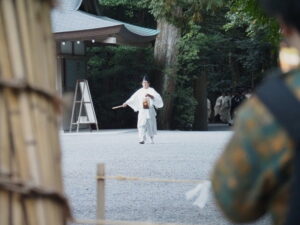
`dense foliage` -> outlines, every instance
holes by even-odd
[[[175,97],[175,106],[172,121],[173,129],[192,129],[195,109],[197,103],[193,95],[193,81],[204,74],[208,76],[208,96],[213,104],[220,91],[232,91],[236,89],[255,87],[264,76],[264,72],[275,65],[277,57],[276,45],[280,38],[278,25],[274,20],[267,17],[258,6],[256,0],[231,0],[221,9],[215,8],[226,2],[219,0],[209,0],[205,1],[193,0],[143,0],[139,1],[125,0],[101,0],[103,14],[120,20],[143,26],[156,27],[156,18],[167,18],[182,29],[182,37],[179,44],[179,52],[177,86]],[[146,72],[153,75],[156,70],[153,59],[153,48],[143,48],[120,47],[112,47],[90,48],[91,57],[89,63],[89,77],[98,116],[103,128],[134,127],[136,123],[134,114],[129,110],[122,110],[112,113],[111,106],[121,104],[139,86],[141,75]],[[182,9],[181,19],[172,12],[178,8]]]
[[[229,10],[226,16],[230,21],[225,27],[227,30],[238,27],[244,28],[247,35],[254,38],[260,33],[264,32],[264,41],[270,42],[276,46],[280,39],[279,26],[276,20],[266,15],[259,5],[259,1],[255,0],[230,0],[229,3]]]
[[[231,23],[227,16],[230,11],[227,9],[217,11],[213,14],[206,14],[203,22],[196,24],[192,24],[182,38],[180,43],[179,66],[180,89],[192,87],[193,81],[205,73],[208,77],[208,98],[214,103],[218,95],[222,92],[233,92],[236,90],[244,90],[255,87],[262,79],[265,71],[274,66],[275,66],[277,55],[272,44],[266,41],[267,31],[262,30],[258,31],[254,34],[248,35],[247,28],[239,26],[233,26],[229,29],[225,28]],[[184,98],[189,100],[194,97],[192,92],[185,92],[190,94]],[[190,108],[185,111],[180,111],[185,115],[191,115]],[[181,114],[175,113],[173,118],[182,117]],[[178,123],[177,123],[180,128],[184,128]]]
[[[223,0],[142,0],[138,1],[130,0],[101,0],[100,3],[103,6],[113,9],[113,7],[119,7],[124,10],[125,8],[128,16],[133,18],[133,13],[136,9],[144,11],[145,9],[149,11],[151,16],[153,16],[157,19],[163,18],[168,20],[178,25],[183,26],[190,21],[198,21],[202,20],[202,13],[203,9],[210,10],[222,6],[224,2]],[[182,14],[175,13],[178,9],[182,9]]]
[[[153,55],[153,48],[141,48],[121,46],[118,47],[110,46],[98,47],[89,48],[88,51],[90,58],[88,65],[89,74],[88,78],[95,108],[95,109],[101,128],[135,127],[136,123],[136,115],[129,108],[112,111],[112,107],[118,105],[123,104],[130,96],[136,90],[141,87],[142,74],[147,73],[152,74],[154,70]]]

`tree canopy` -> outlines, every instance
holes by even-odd
[[[248,36],[254,37],[258,34],[263,32],[265,34],[264,41],[270,41],[272,44],[277,45],[280,39],[279,25],[275,19],[267,16],[260,6],[258,0],[231,0],[229,3],[229,11],[226,15],[226,17],[230,22],[224,26],[227,30],[231,29],[235,27],[243,27]]]
[[[135,9],[148,9],[151,14],[157,19],[163,18],[179,26],[184,26],[187,22],[191,21],[198,22],[202,20],[202,12],[205,10],[212,10],[223,5],[225,0],[142,0],[138,1],[128,0],[101,0],[101,5],[105,6],[114,7],[121,7],[130,9],[134,10]],[[180,15],[175,12],[179,9],[183,10]]]
[[[171,120],[173,129],[192,129],[195,121],[196,107],[198,103],[195,95],[193,83],[204,74],[207,76],[208,87],[207,94],[213,105],[219,93],[223,91],[233,91],[237,89],[253,88],[263,79],[265,71],[275,66],[277,62],[277,45],[280,39],[279,27],[275,20],[268,17],[260,8],[256,0],[233,0],[229,1],[217,0],[143,0],[139,1],[127,0],[101,0],[102,13],[113,18],[138,25],[155,28],[158,19],[165,19],[181,28],[181,37],[178,43],[178,61],[176,65],[178,73],[176,77],[177,86],[174,93],[174,108]],[[145,49],[129,47],[106,47],[104,48],[90,48],[89,70],[90,78],[94,83],[91,88],[94,95],[98,96],[95,102],[100,119],[105,120],[106,128],[119,127],[126,127],[135,126],[134,115],[128,111],[125,118],[132,118],[117,124],[111,117],[109,110],[112,103],[116,104],[128,97],[140,83],[139,72],[146,71],[151,75],[160,69],[155,65],[153,55],[153,47]],[[113,93],[104,87],[119,87]],[[182,10],[180,14],[174,13],[178,9]]]

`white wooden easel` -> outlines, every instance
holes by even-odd
[[[97,132],[99,130],[96,116],[91,96],[89,87],[88,82],[87,80],[77,80],[76,85],[74,98],[73,103],[71,119],[69,132],[72,132],[73,126],[76,126],[76,132],[78,132],[81,124],[89,125],[96,124],[96,128]],[[79,110],[78,117],[74,122],[74,117],[77,104],[79,104]],[[82,115],[83,111],[83,107],[84,107],[86,115],[84,116]],[[81,96],[80,98],[79,92],[80,90]]]

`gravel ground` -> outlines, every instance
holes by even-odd
[[[94,219],[96,214],[96,167],[98,163],[104,162],[106,167],[106,175],[112,176],[117,175],[152,178],[181,179],[194,179],[201,180],[210,178],[210,173],[215,161],[221,153],[224,146],[232,134],[230,131],[216,131],[214,126],[211,132],[160,131],[153,144],[139,145],[137,139],[137,130],[123,130],[101,131],[97,133],[61,134],[61,139],[63,151],[64,179],[66,193],[70,199],[75,218]],[[225,221],[218,210],[211,196],[205,208],[201,210],[185,199],[185,193],[195,187],[195,184],[167,183],[153,183],[134,181],[108,181],[106,183],[106,219],[113,220],[146,221],[190,224],[221,225],[232,224]],[[255,224],[269,224],[267,218]]]

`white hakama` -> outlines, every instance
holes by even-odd
[[[146,135],[148,135],[153,141],[153,136],[157,134],[157,131],[156,112],[155,108],[162,108],[163,106],[163,102],[161,96],[152,88],[150,87],[146,89],[142,88],[135,92],[125,103],[126,104],[132,108],[135,112],[138,112],[138,118],[137,125],[139,136],[139,141],[142,142],[146,140]],[[145,101],[149,102],[148,103],[149,108],[148,109],[144,108],[143,103]],[[151,95],[155,98],[151,99],[150,97],[146,97],[147,94]]]

